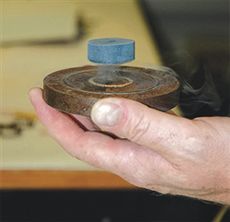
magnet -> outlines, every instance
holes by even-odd
[[[135,59],[135,44],[134,40],[118,38],[102,38],[100,39],[94,39],[89,41],[88,44],[88,59],[92,62],[102,64],[122,64],[131,61]]]
[[[177,105],[179,96],[180,84],[173,71],[169,69],[152,69],[139,67],[121,66],[116,67],[116,69],[112,68],[111,67],[110,72],[116,72],[112,74],[113,79],[106,78],[99,73],[102,70],[97,66],[82,66],[84,67],[79,67],[62,70],[52,73],[44,79],[44,84],[43,97],[47,104],[63,112],[75,114],[80,114],[86,116],[90,116],[92,106],[100,99],[108,97],[120,97],[138,101],[150,107],[163,111],[167,111]]]

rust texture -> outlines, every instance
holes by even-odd
[[[97,100],[108,97],[121,97],[138,101],[148,106],[162,111],[166,111],[176,106],[178,102],[180,84],[177,78],[164,70],[124,66],[119,66],[115,71],[111,70],[112,73],[112,79],[102,75],[99,72],[98,66],[84,66],[82,67],[70,68],[52,73],[45,77],[43,86],[44,84],[43,96],[47,104],[63,112],[88,116],[90,116],[91,108]]]

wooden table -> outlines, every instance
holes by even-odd
[[[11,45],[2,45],[0,49],[1,75],[0,87],[1,91],[0,123],[4,124],[19,121],[25,124],[22,131],[17,135],[8,138],[0,136],[1,148],[0,181],[0,189],[23,189],[50,188],[54,189],[79,188],[131,188],[132,186],[117,176],[96,169],[66,154],[49,136],[46,131],[37,120],[32,107],[27,97],[28,89],[34,86],[42,86],[42,80],[49,73],[60,69],[88,64],[86,53],[87,41],[92,38],[109,37],[121,37],[134,39],[136,43],[136,60],[130,65],[145,65],[152,66],[161,64],[157,49],[147,28],[137,2],[132,0],[88,1],[60,1],[56,0],[44,1],[31,1],[28,7],[28,1],[19,0],[12,3],[6,3],[9,1],[1,1],[3,29],[3,40],[12,41],[12,36],[21,40]],[[84,22],[85,34],[78,41],[66,44],[59,44],[29,45],[21,44],[28,36],[33,39],[37,36],[42,39],[45,29],[46,39],[54,34],[62,38],[70,38],[78,30],[74,28],[76,14],[80,18],[81,26]],[[65,20],[59,21],[63,26],[49,25],[49,16]],[[34,37],[23,25],[24,23],[33,30],[36,24],[38,33]],[[13,35],[10,29],[12,21],[14,22]],[[62,29],[63,33],[49,28]]]

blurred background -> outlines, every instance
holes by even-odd
[[[45,129],[40,125],[28,100],[27,93],[30,88],[36,86],[42,87],[43,78],[48,74],[56,70],[88,64],[87,57],[87,41],[92,38],[117,37],[134,39],[136,43],[136,60],[129,65],[151,66],[162,65],[170,67],[176,71],[182,84],[179,105],[180,114],[188,118],[193,118],[199,116],[230,116],[230,76],[229,7],[229,0],[223,0],[66,0],[0,0],[1,15],[0,20],[0,74],[0,142],[1,146],[0,167],[0,221],[43,221],[47,222],[56,221],[99,221],[103,222],[128,221],[148,222],[153,221],[222,221],[230,221],[230,214],[227,207],[183,197],[175,197],[135,188],[118,177],[94,168],[67,155],[48,135]]]

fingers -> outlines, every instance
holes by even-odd
[[[145,149],[126,140],[115,140],[108,136],[94,132],[86,132],[79,127],[69,116],[57,111],[45,103],[42,97],[42,93],[40,89],[33,89],[30,93],[30,99],[40,120],[48,130],[51,135],[62,145],[65,150],[74,156],[93,165],[113,172],[136,184],[141,184],[137,176],[143,175],[146,171],[143,163],[147,161],[152,163],[148,165],[153,169],[161,168],[160,172],[164,169],[168,171],[169,164],[160,156],[151,151]]]
[[[29,93],[31,102],[32,103],[39,118],[43,125],[47,128],[49,133],[56,139],[59,141],[62,146],[66,147],[71,148],[71,138],[77,139],[77,137],[81,137],[84,133],[84,130],[79,127],[78,126],[69,116],[63,113],[57,111],[45,103],[42,97],[42,93],[41,89],[35,88],[36,89],[32,89]],[[70,151],[71,153],[71,150],[67,150]],[[62,140],[59,139],[62,138]]]
[[[103,153],[109,152],[109,149],[106,150],[108,144],[113,142],[112,139],[101,134],[97,135],[88,133],[81,129],[72,118],[65,114],[57,111],[45,103],[42,97],[42,93],[41,89],[32,89],[29,94],[31,101],[39,118],[43,125],[47,128],[49,132],[62,146],[65,150],[74,156],[78,158],[89,162],[93,164],[97,165],[93,159],[93,154],[94,156],[96,151]],[[100,161],[103,162],[103,155]],[[99,149],[95,149],[96,146]]]
[[[189,133],[192,129],[193,125],[189,120],[152,109],[151,109],[144,105],[134,101],[124,99],[112,98],[108,98],[98,101],[94,106],[92,110],[91,117],[94,122],[103,130],[108,131],[115,134],[120,137],[128,139],[140,145],[146,146],[165,154],[173,154],[186,144],[185,141],[189,135]]]

